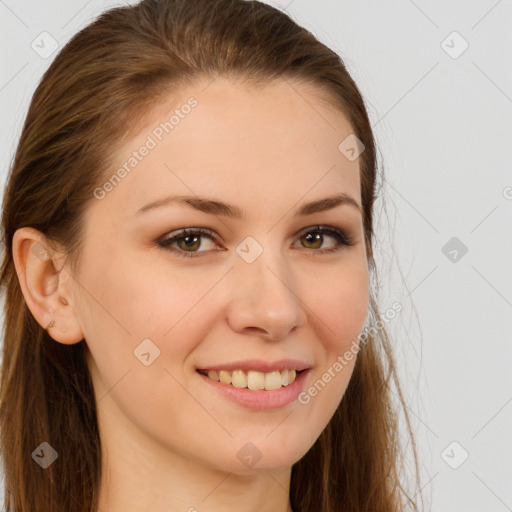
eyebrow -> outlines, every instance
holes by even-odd
[[[213,199],[187,195],[171,195],[145,205],[136,212],[136,216],[153,209],[165,206],[174,203],[188,206],[205,213],[213,215],[220,215],[235,219],[245,219],[245,212],[238,207]],[[357,209],[362,215],[362,208],[356,200],[351,196],[345,193],[340,193],[303,204],[295,213],[295,217],[310,215],[316,213],[330,210],[341,205],[347,205]]]

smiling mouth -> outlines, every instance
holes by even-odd
[[[293,383],[297,375],[304,370],[290,370],[272,371],[267,373],[249,370],[247,372],[241,369],[232,371],[224,370],[207,370],[199,369],[198,372],[212,380],[229,386],[233,386],[237,388],[247,388],[253,390],[265,390],[269,391],[278,389],[289,385]]]

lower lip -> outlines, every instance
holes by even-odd
[[[228,385],[224,384],[219,381],[215,381],[202,374],[197,372],[202,379],[215,390],[242,406],[254,410],[269,410],[284,407],[295,401],[303,389],[306,376],[309,372],[309,368],[299,373],[293,383],[275,390],[253,390],[246,388],[238,388],[232,385]]]

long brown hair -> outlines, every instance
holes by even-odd
[[[66,251],[71,272],[78,271],[83,231],[83,215],[96,187],[105,181],[114,151],[133,133],[150,108],[176,88],[198,78],[222,76],[263,84],[275,79],[296,79],[319,86],[334,107],[345,115],[365,149],[359,157],[364,228],[370,270],[376,275],[372,246],[374,236],[372,216],[378,180],[375,142],[363,98],[340,57],[284,13],[260,1],[230,0],[145,0],[136,5],[110,9],[73,37],[55,58],[34,93],[10,171],[4,197],[2,240],[5,248],[0,280],[5,296],[5,319],[0,404],[1,451],[5,478],[5,509],[14,512],[84,512],[97,511],[101,463],[100,441],[92,383],[86,362],[84,342],[69,346],[55,342],[36,321],[25,303],[12,258],[12,240],[16,229],[30,225]],[[400,388],[386,328],[373,328],[361,348],[345,395],[329,424],[306,455],[292,467],[290,498],[293,509],[303,512],[397,512],[405,503],[418,510],[401,483],[402,452],[398,429],[399,411],[393,406],[391,384],[396,385],[414,451],[415,475],[419,470],[413,434]],[[47,442],[59,453],[58,461],[43,471],[30,455],[43,442]],[[379,318],[373,285],[371,295],[372,322]]]

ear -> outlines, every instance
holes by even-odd
[[[68,285],[72,277],[64,266],[64,254],[51,250],[46,238],[40,231],[30,227],[24,227],[17,230],[13,237],[13,258],[21,289],[28,307],[39,324],[46,330],[51,321],[55,322],[55,326],[48,329],[49,335],[58,342],[65,344],[72,344],[80,342],[84,336],[73,309],[73,301]]]

